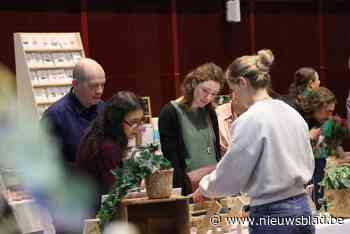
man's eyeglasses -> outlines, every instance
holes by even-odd
[[[124,120],[124,124],[125,122],[129,127],[134,128],[138,127],[142,125],[143,125],[143,121],[139,121],[137,122],[131,123],[126,120]]]

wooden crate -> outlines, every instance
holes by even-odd
[[[350,218],[350,191],[349,189],[335,190],[327,190],[326,188],[325,192],[325,196],[330,204],[328,205],[330,205],[327,211],[334,217],[349,218]]]
[[[172,195],[169,199],[153,199],[143,198],[123,199],[119,208],[120,219],[134,224],[139,228],[140,233],[145,234],[190,234],[189,205],[188,198],[176,195]]]
[[[228,197],[214,201],[216,200],[207,201],[201,204],[190,204],[191,224],[192,228],[196,234],[206,234],[210,233],[217,234],[236,233],[240,234],[243,233],[243,225],[238,223],[236,224],[230,224],[225,221],[228,217],[235,217],[239,218],[248,217],[248,214],[243,211],[243,206],[249,204],[249,198],[242,196],[238,197]],[[220,217],[221,221],[215,225],[212,224],[210,220],[213,216]],[[222,213],[218,212],[223,208],[227,209],[227,213]]]

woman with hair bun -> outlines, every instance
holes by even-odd
[[[206,197],[210,198],[237,195],[244,192],[251,198],[250,209],[250,215],[255,221],[249,225],[249,232],[255,234],[262,233],[307,234],[316,233],[313,224],[297,225],[286,225],[286,221],[291,218],[311,217],[311,211],[309,207],[305,187],[312,177],[314,166],[312,148],[310,143],[308,126],[302,116],[293,108],[281,100],[272,99],[268,92],[268,88],[270,84],[270,67],[275,59],[271,50],[262,50],[256,55],[238,57],[229,67],[228,84],[242,103],[246,103],[249,107],[247,111],[238,117],[232,128],[232,141],[228,150],[212,173],[204,177],[200,182],[199,188],[193,195],[194,202],[202,202]],[[279,225],[268,225],[267,219],[276,219]]]

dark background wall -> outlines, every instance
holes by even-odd
[[[13,43],[13,32],[81,32],[87,55],[99,61],[106,70],[108,81],[104,96],[105,100],[119,90],[126,89],[131,90],[140,95],[150,96],[154,115],[158,115],[160,107],[180,93],[179,84],[183,76],[193,68],[201,63],[212,61],[225,68],[235,57],[255,52],[263,48],[270,48],[276,56],[276,63],[272,71],[273,85],[277,92],[285,93],[293,78],[294,71],[301,66],[311,66],[317,69],[321,75],[321,81],[335,93],[338,99],[338,113],[345,115],[345,101],[350,85],[350,72],[347,68],[347,59],[350,55],[350,1],[324,0],[241,0],[242,12],[242,23],[229,23],[225,21],[225,0],[150,0],[144,1],[130,0],[126,1],[108,0],[41,0],[37,1],[3,0],[0,7],[0,60],[15,71],[15,63]]]

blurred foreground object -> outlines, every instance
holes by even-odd
[[[9,120],[6,115],[2,114],[7,112],[11,107],[9,101],[14,100],[14,83],[12,79],[13,77],[12,73],[1,64],[0,65],[0,139],[5,132],[7,131],[3,131],[3,127],[9,122]],[[0,234],[17,234],[21,233],[14,215],[12,210],[4,196],[6,190],[4,190],[5,188],[4,182],[2,181],[0,176],[1,185],[0,198]],[[0,168],[1,166],[1,159],[0,161]],[[1,153],[2,157],[5,156]]]
[[[129,223],[119,222],[114,222],[110,224],[105,228],[104,234],[139,234],[139,232],[135,226]]]
[[[4,67],[0,65],[0,156],[0,168],[2,172],[11,172],[5,180],[5,189],[4,194],[11,194],[9,198],[23,201],[30,197],[34,198],[35,204],[40,212],[38,212],[40,216],[47,215],[46,211],[50,212],[54,219],[55,225],[69,230],[69,233],[80,232],[82,231],[83,220],[89,216],[90,204],[92,204],[90,194],[93,187],[89,181],[77,175],[67,174],[64,170],[61,162],[58,156],[58,152],[56,142],[49,136],[44,128],[39,128],[39,125],[30,118],[26,106],[16,102],[14,86],[14,76]],[[42,220],[42,217],[38,217],[34,214],[32,218]],[[26,222],[31,223],[30,219],[25,217]],[[5,229],[1,227],[0,232]],[[9,193],[5,190],[10,190]]]

